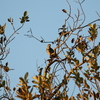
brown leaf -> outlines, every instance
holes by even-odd
[[[61,10],[65,13],[66,13],[68,12],[64,9]]]

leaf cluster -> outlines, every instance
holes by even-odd
[[[16,93],[17,95],[15,96],[23,100],[32,100],[33,97],[32,96],[33,87],[32,89],[31,86],[28,85],[28,78],[27,80],[28,76],[28,71],[24,76],[24,78],[20,77],[19,80],[20,84],[18,84],[19,88],[17,90],[16,88]]]
[[[40,40],[33,36],[32,32],[31,30],[31,35],[27,35],[27,36],[32,37],[41,42],[42,43],[50,43],[55,45],[55,48],[52,49],[55,55],[53,55],[49,54],[49,58],[45,61],[45,65],[44,68],[38,68],[38,75],[32,77],[32,86],[29,85],[28,74],[28,72],[22,77],[19,78],[19,84],[14,89],[17,98],[19,98],[22,100],[32,100],[38,98],[36,99],[43,100],[88,100],[89,96],[94,98],[94,100],[99,99],[100,89],[99,85],[100,81],[100,71],[99,73],[100,67],[99,63],[100,49],[100,43],[95,43],[96,40],[98,35],[99,25],[96,24],[97,21],[100,21],[100,19],[94,21],[85,25],[84,26],[85,18],[85,14],[83,9],[82,4],[84,0],[81,2],[78,0],[77,4],[78,3],[80,7],[80,11],[79,9],[77,10],[78,14],[74,16],[73,17],[71,12],[72,12],[70,3],[66,0],[67,3],[69,7],[69,12],[64,9],[61,10],[68,16],[66,17],[64,24],[61,28],[58,29],[58,38],[53,41],[46,42],[44,39]],[[7,39],[6,34],[5,36],[5,31],[6,23],[2,26],[0,26],[0,36],[1,34],[0,41],[0,47],[1,51],[0,52],[1,60],[4,60],[7,56],[6,49],[7,45],[15,38],[12,38],[15,33],[17,33],[17,31],[23,27],[24,23],[29,21],[28,13],[26,10],[23,15],[20,19],[21,26],[16,30],[13,23],[13,19],[11,18],[8,19],[8,22],[10,22],[14,31],[14,33]],[[11,87],[7,84],[9,81],[9,79],[6,75],[6,79],[2,79],[4,75],[1,75],[0,78],[1,79],[0,84],[0,88],[4,88],[5,92],[4,94],[7,94],[7,96],[3,95],[1,98],[8,98],[9,100],[13,99],[13,98],[10,92],[11,91],[9,87]],[[6,65],[1,65],[0,70],[2,70],[6,73],[9,72],[10,68],[8,67],[8,63],[4,64]],[[82,30],[86,28],[87,27],[88,28],[88,32],[86,34],[82,35]],[[73,82],[73,84],[77,88],[69,87],[70,82]],[[38,93],[34,92],[34,88],[38,89]],[[73,22],[72,25],[67,22],[70,20]],[[70,90],[73,89],[72,93],[73,94],[69,95]],[[80,91],[79,92],[75,93],[75,89]],[[82,21],[81,19],[81,14],[83,17]],[[74,97],[74,92],[75,94],[75,96]],[[94,44],[92,45],[89,44]]]
[[[7,37],[5,32],[6,28],[6,22],[4,25],[0,25],[0,88],[1,90],[0,91],[3,91],[3,93],[4,94],[0,95],[0,99],[5,99],[6,98],[10,100],[13,100],[13,94],[11,93],[10,84],[10,79],[8,75],[8,73],[10,70],[14,70],[9,68],[11,67],[9,66],[7,61],[5,64],[2,64],[2,61],[6,59],[6,58],[10,52],[10,49],[7,49],[8,44],[13,40],[14,40],[15,36],[14,38],[15,33],[16,35],[19,29],[20,30],[24,25],[24,23],[22,24],[21,25],[17,30],[14,26],[14,23],[13,18],[8,18],[8,21],[11,25],[13,29],[13,33],[8,37]],[[25,18],[26,16],[25,20],[25,22],[27,18],[27,21],[29,17],[27,17],[27,13],[29,12],[25,11],[24,14]]]
[[[30,22],[28,21],[30,21],[28,16],[28,12],[26,11],[25,11],[22,17],[21,19],[20,17],[20,23]]]
[[[33,79],[32,83],[34,88],[38,89],[38,93],[34,93],[34,96],[33,93],[34,91],[32,90],[31,96],[32,98],[30,99],[38,98],[36,99],[45,100],[79,100],[83,99],[84,100],[88,100],[89,98],[89,96],[95,98],[93,99],[97,99],[99,98],[98,94],[100,93],[99,86],[100,79],[99,77],[100,71],[99,73],[100,67],[100,66],[98,62],[98,58],[100,55],[100,43],[95,43],[96,40],[98,35],[99,25],[96,24],[96,21],[100,21],[100,19],[94,21],[89,23],[90,24],[83,25],[85,21],[85,15],[84,11],[82,7],[82,2],[78,2],[82,12],[79,11],[81,10],[78,10],[78,14],[73,17],[71,14],[71,7],[70,3],[66,0],[70,9],[70,11],[69,12],[64,9],[61,10],[68,16],[65,20],[64,26],[63,24],[62,27],[58,29],[58,38],[53,41],[45,41],[44,39],[40,40],[37,38],[32,34],[32,30],[30,30],[31,34],[32,35],[25,35],[32,38],[34,38],[42,43],[50,43],[56,46],[54,48],[50,47],[52,50],[56,55],[57,56],[53,56],[49,54],[49,58],[44,62],[46,62],[46,66],[43,68],[39,68],[38,75],[32,77]],[[71,87],[69,87],[70,82],[72,82],[72,81],[76,88],[73,88],[73,91],[70,97],[69,93],[71,91]],[[83,29],[86,29],[84,28],[88,28],[88,30],[86,34],[82,35]],[[69,20],[72,20],[72,26],[71,24],[67,24]],[[81,20],[81,13],[83,14],[83,20]],[[77,90],[79,90],[79,93],[76,93],[75,92]],[[21,86],[21,90],[23,88],[22,84]],[[18,96],[19,93],[16,92]],[[27,87],[25,88],[28,88],[28,86],[26,85]],[[50,44],[47,45],[51,46]],[[26,15],[25,13],[24,17]],[[89,45],[92,44],[94,45]],[[75,97],[74,94],[74,93],[75,93]],[[61,73],[62,71],[62,75]]]

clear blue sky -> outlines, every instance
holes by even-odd
[[[8,73],[11,79],[11,87],[14,87],[19,82],[18,78],[21,76],[22,76],[27,72],[29,72],[29,77],[31,81],[31,77],[37,74],[36,69],[37,71],[37,65],[43,67],[45,67],[44,61],[48,58],[48,56],[45,51],[46,45],[48,44],[43,44],[39,42],[33,38],[29,38],[24,36],[24,34],[30,34],[26,32],[31,28],[33,32],[34,36],[35,36],[40,39],[41,39],[41,35],[46,41],[50,41],[56,39],[58,36],[58,28],[60,28],[64,23],[64,19],[66,18],[66,14],[62,12],[62,9],[65,9],[69,11],[68,6],[66,2],[66,0],[2,0],[0,3],[0,23],[2,26],[5,22],[7,24],[6,31],[7,36],[10,36],[13,32],[12,28],[10,24],[7,20],[8,18],[12,17],[14,20],[14,24],[17,29],[20,26],[19,19],[23,14],[24,11],[28,11],[29,12],[29,16],[30,22],[26,23],[24,27],[19,31],[17,31],[21,34],[16,34],[15,36],[16,38],[9,44],[8,48],[10,48],[10,53],[7,58],[2,63],[9,62],[9,67],[16,70],[14,70],[9,72]],[[100,0],[86,0],[83,5],[84,10],[86,15],[86,23],[87,23],[99,18],[95,12],[96,10],[100,15]],[[76,10],[79,6],[76,4],[72,2],[75,0],[69,0],[71,3],[72,9],[72,13],[75,14],[77,13]],[[54,47],[54,45],[51,46]]]

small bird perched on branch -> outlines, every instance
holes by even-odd
[[[50,58],[58,58],[57,54],[56,53],[56,48],[54,51],[51,47],[51,44],[48,44],[46,48],[46,52],[48,53],[49,56],[50,54]]]
[[[51,56],[52,54],[53,52],[54,54],[54,50],[51,48],[51,44],[48,44],[46,48],[46,52],[49,53],[47,54]]]

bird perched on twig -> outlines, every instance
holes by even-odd
[[[48,44],[46,48],[46,52],[48,53],[49,56],[50,54],[50,58],[58,58],[57,54],[56,53],[56,48],[54,51],[51,47],[51,44]]]
[[[52,54],[53,52],[54,54],[54,50],[51,48],[51,44],[48,44],[46,48],[46,52],[49,53],[47,54],[51,56]]]

